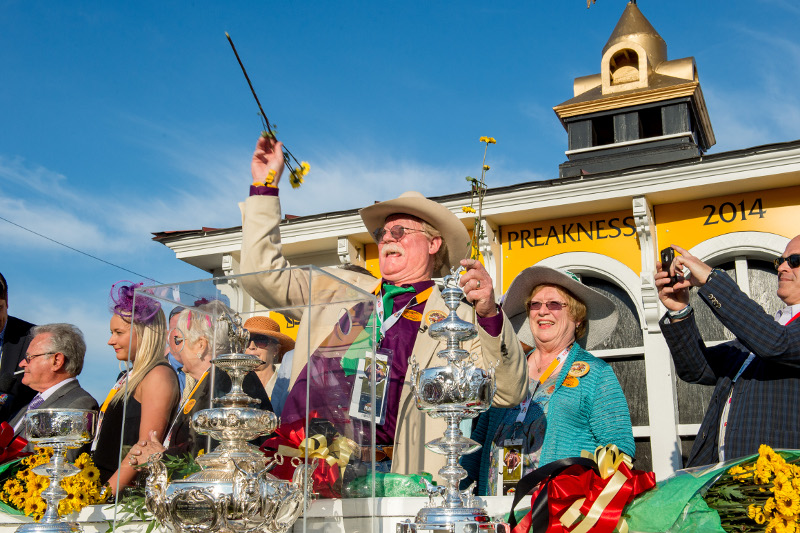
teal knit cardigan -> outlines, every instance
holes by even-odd
[[[590,354],[575,343],[561,369],[555,390],[549,401],[545,437],[540,458],[540,466],[562,458],[579,457],[582,450],[593,452],[599,446],[614,444],[623,452],[633,457],[635,448],[628,406],[624,395],[612,368],[604,361]],[[486,495],[488,488],[488,476],[492,439],[509,408],[492,407],[478,417],[471,438],[483,445],[480,451],[462,457],[462,466],[467,470],[468,476],[462,483],[462,489],[474,481],[478,482],[478,495]],[[590,371],[579,379],[578,387],[570,388],[562,385],[572,365],[575,361],[584,361],[590,365]],[[510,409],[519,411],[519,406]]]

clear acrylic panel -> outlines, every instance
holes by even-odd
[[[168,366],[167,351],[175,357],[187,376],[184,393],[178,398],[162,437],[168,454],[204,454],[199,463],[212,462],[214,451],[221,442],[226,445],[231,437],[249,442],[248,450],[258,452],[270,466],[269,474],[280,479],[293,480],[299,465],[310,465],[302,482],[305,508],[315,499],[369,496],[361,516],[371,524],[374,520],[374,492],[376,415],[380,417],[381,396],[388,372],[387,363],[374,355],[376,343],[375,296],[318,267],[294,267],[283,270],[140,288],[135,290],[134,308],[157,305],[164,314],[162,329],[153,336],[160,340],[148,349],[160,350],[158,366]],[[274,409],[273,403],[281,414],[277,428],[255,428],[213,433],[215,439],[196,428],[198,413],[208,409]],[[211,361],[233,353],[241,353],[276,362],[271,376],[266,363],[244,375],[241,390],[255,402],[231,401],[232,378]],[[250,325],[254,340],[239,346],[228,337],[232,321]],[[131,445],[140,437],[133,424],[123,424],[119,457],[123,460]],[[149,412],[148,398],[134,406],[134,394],[126,394],[125,408],[128,419],[138,411]],[[137,374],[137,363],[151,359],[142,354],[149,348],[139,343],[131,375]],[[143,485],[147,474],[139,473],[139,483]],[[295,529],[306,523],[300,518]],[[124,462],[117,462],[117,468],[124,468]]]

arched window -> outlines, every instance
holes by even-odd
[[[611,85],[617,85],[639,81],[639,57],[636,51],[626,48],[618,51],[611,57],[609,65],[609,71],[611,78]]]

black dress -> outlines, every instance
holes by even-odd
[[[124,434],[121,445],[123,458],[138,440],[141,420],[141,405],[131,393],[128,400],[126,409],[124,401],[119,400],[110,404],[104,415],[97,439],[97,444],[92,455],[93,462],[100,472],[100,481],[105,484],[111,476],[117,471],[120,458],[120,439],[124,423]],[[160,362],[157,366],[163,365],[172,368],[168,361]],[[171,408],[170,421],[174,416],[174,411],[177,405]],[[174,381],[178,383],[177,375],[173,371]],[[123,418],[123,410],[125,410],[124,421]]]
[[[201,449],[207,452],[216,447],[217,443],[206,436],[198,434],[191,426],[191,420],[194,414],[204,409],[212,407],[210,394],[211,386],[211,375],[212,367],[197,386],[191,397],[183,404],[170,425],[167,429],[169,442],[165,454],[172,455],[178,455],[188,453],[195,457]],[[254,372],[250,372],[245,376],[242,386],[244,392],[255,399],[260,401],[260,405],[254,407],[264,410],[273,411],[272,406],[260,380]],[[220,397],[230,391],[232,385],[229,377],[225,372],[216,370],[214,382],[215,397]],[[264,437],[251,441],[254,445],[259,445],[264,441]]]

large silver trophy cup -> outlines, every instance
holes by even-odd
[[[442,487],[429,487],[430,504],[417,514],[414,522],[407,521],[397,524],[397,533],[412,533],[424,531],[459,533],[474,533],[490,531],[509,533],[509,524],[493,521],[484,509],[476,505],[470,488],[463,492],[459,491],[459,482],[466,477],[466,472],[459,463],[460,456],[477,451],[482,445],[464,436],[459,427],[462,418],[473,418],[490,407],[496,389],[494,367],[485,370],[475,365],[477,356],[461,348],[461,343],[477,336],[476,326],[457,317],[456,311],[464,294],[458,286],[458,277],[455,273],[444,278],[445,288],[441,294],[450,311],[448,317],[430,326],[429,333],[432,338],[445,340],[448,346],[436,354],[447,361],[446,365],[420,370],[416,362],[412,362],[412,380],[417,407],[433,418],[446,418],[447,426],[444,436],[428,442],[425,447],[436,453],[448,456],[446,464],[438,472],[446,484]],[[440,506],[434,506],[434,498],[440,494],[442,500]]]
[[[27,412],[25,416],[25,424],[29,442],[41,447],[52,447],[54,452],[50,462],[36,467],[33,471],[38,475],[48,477],[50,481],[48,487],[41,494],[47,505],[46,511],[40,522],[23,524],[17,529],[17,533],[58,533],[81,532],[82,528],[76,523],[61,520],[58,511],[58,504],[67,494],[60,484],[63,479],[78,474],[81,470],[65,460],[67,449],[79,448],[93,439],[97,423],[97,411],[70,409],[35,409]]]
[[[259,367],[263,363],[256,355],[233,353],[219,356],[212,360],[217,369],[228,373],[232,382],[231,391],[223,397],[213,400],[218,407],[203,410],[193,415],[192,424],[198,433],[209,435],[220,443],[215,450],[196,459],[202,470],[183,480],[168,481],[166,469],[158,453],[148,463],[149,474],[146,487],[146,504],[149,511],[163,524],[180,533],[230,532],[241,533],[285,533],[302,513],[306,469],[305,465],[298,466],[293,481],[280,480],[267,472],[272,466],[283,461],[281,456],[267,464],[264,453],[246,441],[274,432],[279,419],[271,412],[255,408],[258,402],[243,392],[242,382],[247,373]],[[250,335],[242,328],[240,317],[221,316],[228,324],[231,344],[235,352],[243,352]]]

